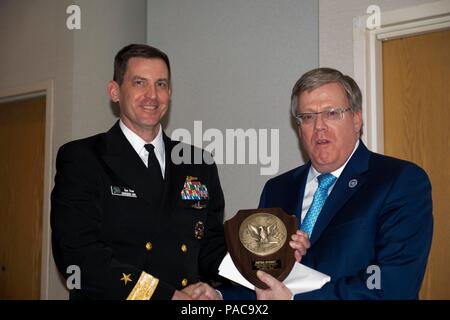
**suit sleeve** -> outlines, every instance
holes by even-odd
[[[64,146],[59,150],[56,162],[56,170],[55,184],[51,197],[51,220],[53,253],[57,267],[64,277],[68,277],[67,268],[72,265],[78,266],[80,271],[81,288],[77,289],[86,297],[92,299],[121,299],[132,298],[141,299],[157,298],[170,299],[175,289],[130,264],[123,263],[115,258],[114,253],[101,239],[100,231],[102,210],[101,206],[102,196],[99,190],[99,186],[101,181],[99,163],[94,155],[78,145],[70,144]],[[132,281],[127,281],[128,276]]]
[[[224,216],[224,198],[218,174],[217,166],[214,164],[208,165],[209,173],[209,186],[210,206],[207,219],[205,234],[205,238],[202,239],[202,246],[200,252],[199,259],[200,275],[206,279],[210,279],[216,276],[218,272],[218,268],[227,251],[225,241],[223,222]]]
[[[392,184],[384,202],[383,208],[379,214],[378,219],[377,232],[374,244],[375,255],[373,265],[380,268],[378,289],[374,268],[369,273],[366,268],[355,274],[333,280],[318,290],[296,295],[294,299],[417,299],[417,297],[424,274],[432,239],[432,233],[433,225],[431,187],[428,177],[422,169],[410,163],[399,173]]]

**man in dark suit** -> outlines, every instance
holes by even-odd
[[[179,151],[194,153],[203,151],[171,140],[163,133],[160,123],[169,106],[171,91],[170,66],[168,56],[158,49],[145,45],[128,45],[117,53],[114,64],[114,80],[108,84],[108,92],[113,102],[117,102],[120,107],[120,119],[108,132],[68,143],[59,149],[56,164],[57,171],[52,197],[51,221],[54,258],[60,272],[67,278],[69,265],[80,267],[81,288],[72,288],[69,296],[73,299],[186,299],[192,298],[215,299],[221,297],[208,284],[199,281],[214,276],[226,251],[223,233],[223,220],[224,200],[216,166],[203,162],[199,164],[173,161],[186,158]]]
[[[431,187],[428,177],[422,169],[412,163],[370,152],[360,139],[362,124],[362,105],[361,92],[354,80],[334,69],[320,68],[308,72],[301,77],[294,86],[291,98],[293,115],[297,122],[300,139],[310,161],[306,164],[272,179],[265,184],[260,200],[260,208],[279,207],[297,216],[302,231],[295,236],[304,240],[302,263],[330,276],[331,281],[318,290],[295,295],[293,299],[417,299],[423,277],[432,240],[432,210]],[[258,272],[258,276],[270,287],[266,290],[256,289],[258,299],[291,299],[292,294],[285,285],[266,273]]]

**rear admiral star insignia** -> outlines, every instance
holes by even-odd
[[[122,273],[123,277],[119,280],[124,281],[124,283],[126,286],[128,282],[132,282],[131,275],[132,274],[128,274]]]

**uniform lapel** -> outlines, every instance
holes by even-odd
[[[366,176],[364,174],[368,169],[368,165],[370,153],[361,140],[359,146],[346,166],[336,183],[332,191],[328,197],[316,222],[310,240],[312,245],[314,244],[328,225],[332,219],[340,210],[344,205],[364,184],[366,180]]]
[[[137,196],[152,204],[159,202],[153,197],[150,179],[146,179],[147,175],[147,168],[120,129],[119,122],[116,123],[106,134],[106,143],[107,145],[106,152],[102,157],[110,169],[126,183],[131,187],[135,189]]]
[[[174,143],[163,131],[163,135],[165,150],[165,165],[164,186],[164,190],[162,200],[162,211],[164,211],[164,216],[169,216],[173,210],[167,208],[171,206],[176,202],[172,201],[168,201],[169,195],[173,194],[172,189],[174,186],[174,178],[177,174],[176,173],[177,167],[172,161],[171,154],[174,144]]]

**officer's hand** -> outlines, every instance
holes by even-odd
[[[301,261],[303,255],[305,255],[307,250],[310,246],[310,242],[308,236],[305,232],[298,230],[297,229],[296,233],[291,236],[291,240],[292,239],[289,243],[291,247],[295,250],[294,253],[296,261],[299,262]]]
[[[222,300],[222,297],[219,292],[218,292],[213,288],[207,284],[202,282],[198,282],[189,286],[182,290],[185,293],[189,295],[191,299],[196,300]]]
[[[173,293],[172,300],[192,300],[190,296],[184,292],[177,290]]]
[[[279,281],[275,278],[268,274],[262,271],[258,270],[257,273],[257,277],[269,287],[268,289],[261,289],[255,287],[256,297],[257,295],[257,300],[288,300],[292,299],[292,294],[290,290],[285,286],[285,284]]]

